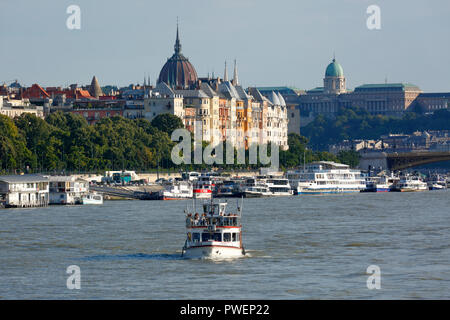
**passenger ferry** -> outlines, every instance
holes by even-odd
[[[282,178],[277,178],[271,177],[266,180],[266,184],[272,196],[289,196],[293,195],[293,191],[290,184],[288,179]]]
[[[366,182],[362,175],[360,170],[351,170],[348,165],[325,161],[317,161],[304,166],[303,170],[289,171],[286,176],[294,190],[295,194],[321,194],[344,193],[348,193],[359,192],[366,188]]]
[[[170,187],[165,190],[164,189],[161,193],[161,199],[164,200],[172,200],[185,199],[189,199],[193,197],[193,188],[192,184],[187,181],[178,181],[173,183]]]
[[[197,199],[210,199],[212,196],[213,189],[214,185],[210,184],[200,184],[196,183],[195,185],[194,183],[193,194],[194,198]]]
[[[245,188],[243,193],[246,198],[263,197],[268,197],[273,195],[273,194],[269,189],[267,186],[259,185],[255,186],[250,186]]]
[[[391,174],[391,176],[384,175],[377,177],[373,177],[369,178],[366,182],[366,189],[360,191],[363,192],[389,192],[393,189],[394,189],[397,184],[400,178]]]
[[[195,204],[192,213],[185,209],[186,217],[186,224],[187,238],[182,249],[182,256],[188,258],[205,258],[218,259],[237,258],[245,255],[245,251],[242,242],[242,225],[241,227],[242,205],[237,207],[237,213],[226,213],[226,209],[227,203],[220,202],[216,203],[212,201],[203,204],[203,212],[201,215],[195,211]]]
[[[422,181],[420,177],[416,176],[408,175],[404,175],[406,176],[401,177],[400,182],[399,180],[398,186],[392,191],[407,192],[424,191],[428,190],[428,184],[423,181]]]

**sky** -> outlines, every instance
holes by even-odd
[[[233,71],[233,60],[237,60],[240,81],[243,86],[292,86],[306,90],[322,85],[326,67],[333,57],[342,65],[349,90],[364,83],[404,82],[416,84],[426,92],[450,92],[450,1],[446,0],[257,0],[169,0],[162,1],[146,0],[39,0],[0,0],[0,83],[9,83],[15,79],[27,87],[36,82],[43,86],[66,86],[73,83],[87,85],[95,74],[101,85],[125,86],[131,83],[141,83],[148,75],[154,85],[164,63],[173,54],[178,16],[183,54],[191,61],[200,77],[207,76],[208,72],[223,77],[225,60],[230,76]],[[81,29],[68,30],[66,22],[70,15],[66,11],[69,5],[78,5],[81,12]],[[370,15],[366,11],[371,4],[380,7],[380,30],[369,30],[366,23]]]

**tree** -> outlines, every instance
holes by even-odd
[[[157,116],[151,121],[151,125],[161,131],[166,132],[169,136],[170,137],[173,131],[177,129],[184,128],[184,125],[182,119],[177,116],[168,113],[164,113]]]

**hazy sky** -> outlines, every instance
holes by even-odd
[[[173,53],[177,15],[179,17],[182,52],[193,64],[200,76],[206,76],[209,71],[223,77],[224,61],[228,61],[230,75],[232,75],[232,62],[236,58],[238,62],[240,83],[245,86],[281,86],[286,85],[307,89],[322,85],[325,69],[335,53],[337,60],[343,67],[349,89],[364,83],[383,83],[387,77],[388,82],[412,82],[428,92],[450,90],[450,0],[385,0],[167,0],[163,1],[143,0],[42,0],[38,1],[0,0],[0,84],[17,78],[24,86],[36,83],[46,86],[90,83],[92,76],[96,75],[101,85],[112,84],[122,86],[132,83],[142,83],[145,73],[155,82],[164,63]],[[76,3],[81,9],[81,30],[70,30],[66,27],[67,7]],[[381,9],[381,30],[369,30],[366,25],[368,5],[377,4]]]

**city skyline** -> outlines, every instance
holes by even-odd
[[[261,86],[284,85],[308,90],[321,85],[326,65],[332,60],[334,54],[344,69],[348,89],[366,83],[403,82],[413,83],[425,91],[447,91],[450,83],[447,78],[450,68],[445,62],[445,55],[450,49],[450,44],[433,39],[445,36],[450,27],[450,21],[438,18],[449,13],[450,5],[442,1],[427,3],[416,1],[399,3],[377,2],[381,9],[381,30],[369,30],[366,25],[367,8],[373,2],[348,0],[336,4],[326,0],[321,3],[284,1],[275,4],[269,1],[232,1],[223,3],[172,1],[168,3],[149,3],[134,1],[129,4],[100,1],[93,3],[78,1],[81,11],[81,30],[68,30],[65,24],[67,18],[66,9],[72,3],[68,1],[31,3],[24,1],[1,4],[0,28],[8,31],[0,36],[4,47],[0,54],[0,59],[7,62],[1,68],[0,84],[18,79],[22,85],[29,86],[35,82],[43,86],[66,86],[72,83],[87,85],[95,74],[102,85],[126,86],[132,83],[140,83],[149,76],[154,86],[162,66],[171,55],[175,36],[177,15],[180,23],[180,36],[184,54],[195,67],[200,78],[214,72],[216,76],[223,76],[223,64],[226,59],[231,73],[233,60],[237,59],[242,86]],[[16,22],[17,16],[27,17],[27,21]]]

